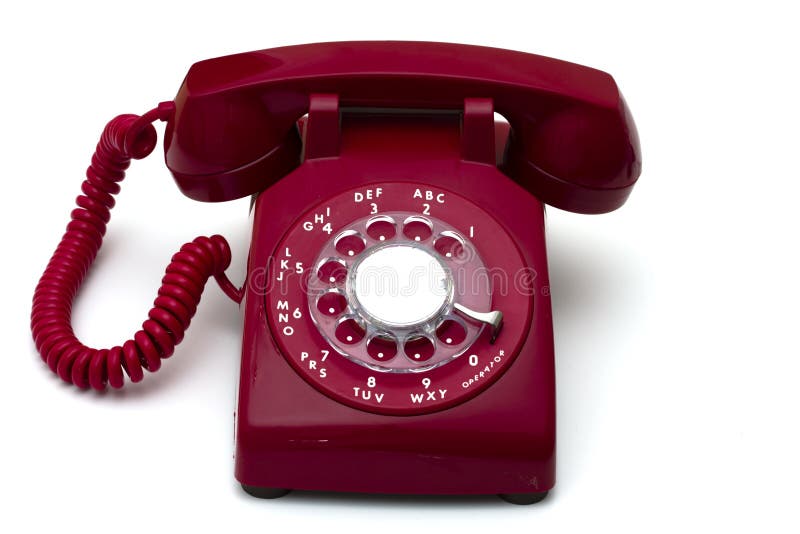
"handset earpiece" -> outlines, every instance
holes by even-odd
[[[503,169],[507,174],[533,193],[543,202],[565,210],[580,213],[595,214],[613,211],[625,203],[641,171],[641,156],[637,131],[623,98],[620,94],[617,106],[608,108],[588,106],[580,102],[569,102],[555,109],[527,115],[513,124]]]

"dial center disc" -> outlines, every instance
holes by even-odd
[[[449,270],[432,254],[420,246],[409,244],[397,244],[377,247],[367,252],[354,266],[347,279],[347,292],[352,304],[369,318],[385,327],[402,328],[424,323],[443,312],[452,299],[453,283]]]

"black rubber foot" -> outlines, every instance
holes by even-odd
[[[288,494],[291,490],[287,489],[251,486],[243,484],[242,485],[243,490],[250,495],[258,498],[267,499],[274,499],[282,497]]]
[[[502,499],[512,504],[521,505],[528,505],[537,503],[543,500],[548,494],[547,490],[543,492],[531,493],[499,494],[498,496]]]

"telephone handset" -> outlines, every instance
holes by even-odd
[[[612,77],[600,71],[540,56],[477,46],[415,42],[340,42],[283,47],[208,60],[192,65],[176,97],[141,116],[120,115],[103,132],[66,232],[34,292],[32,334],[44,361],[63,379],[82,388],[122,387],[125,375],[135,383],[173,353],[190,322],[207,279],[213,277],[244,312],[241,370],[236,419],[236,476],[248,493],[273,498],[291,489],[392,493],[459,494],[497,493],[513,503],[540,501],[554,484],[555,422],[552,326],[544,236],[543,203],[586,214],[611,211],[624,203],[641,171],[641,158],[634,123]],[[165,160],[182,192],[193,199],[216,202],[253,195],[253,229],[245,284],[239,289],[225,275],[232,253],[221,236],[198,237],[173,256],[148,318],[130,340],[107,350],[86,347],[72,334],[71,303],[101,244],[111,208],[130,160],[147,156],[156,146],[155,120],[165,121]],[[508,121],[495,121],[495,110]]]
[[[336,94],[339,107],[447,110],[462,111],[465,99],[485,98],[510,122],[512,134],[506,164],[510,176],[542,201],[567,210],[588,213],[611,211],[624,203],[641,169],[638,141],[632,119],[612,77],[604,72],[540,56],[485,47],[419,42],[380,42],[372,43],[340,43],[286,47],[207,60],[192,66],[176,99],[176,112],[166,131],[166,161],[182,191],[193,199],[208,201],[229,200],[258,192],[296,166],[301,147],[295,124],[309,110],[311,94]],[[483,145],[474,149],[488,151],[491,146]]]

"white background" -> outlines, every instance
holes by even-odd
[[[261,2],[249,4],[229,0],[168,7],[166,2],[108,2],[90,7],[74,2],[5,4],[0,10],[2,122],[1,133],[3,261],[0,475],[0,530],[145,532],[177,528],[208,531],[379,532],[449,531],[556,532],[718,530],[797,531],[800,372],[798,341],[798,146],[800,126],[796,15],[775,3],[627,2],[419,2]],[[492,498],[440,499],[294,494],[276,502],[245,497],[233,479],[233,415],[240,332],[239,312],[211,285],[184,343],[160,372],[119,393],[98,395],[62,385],[39,360],[29,336],[28,317],[32,290],[62,232],[94,145],[106,121],[120,112],[142,112],[174,95],[190,63],[209,57],[288,44],[343,39],[420,39],[491,45],[548,55],[603,69],[615,75],[635,116],[643,146],[644,173],[627,206],[607,216],[582,216],[549,209],[548,232],[555,322],[558,396],[558,485],[539,506],[515,507]],[[159,155],[134,165],[123,187],[104,247],[74,310],[75,331],[89,344],[107,347],[127,338],[143,320],[168,259],[179,244],[206,232],[228,235],[235,253],[234,278],[240,278],[247,246],[247,199],[218,206],[196,203],[179,194]]]

